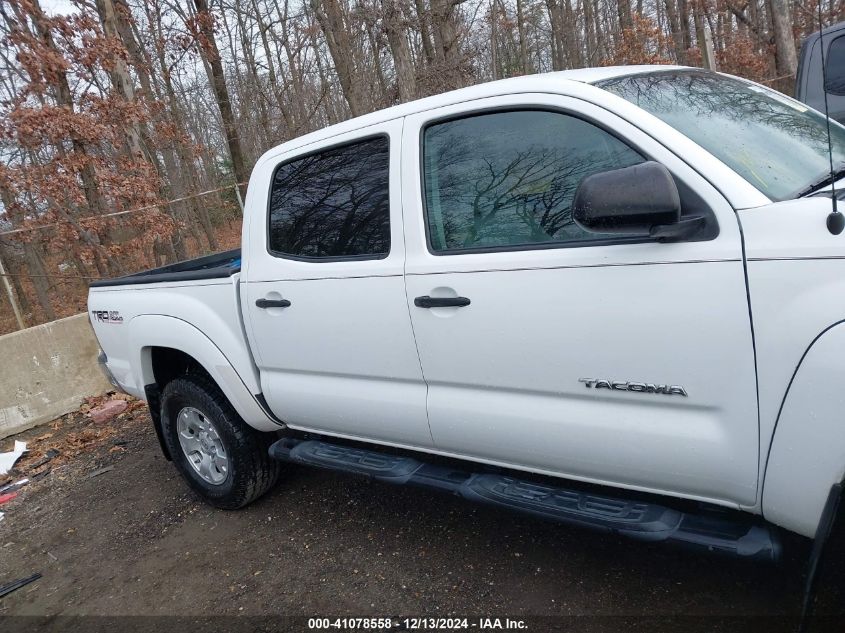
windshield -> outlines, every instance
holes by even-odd
[[[596,83],[601,87],[637,105],[667,123],[721,160],[771,199],[778,200],[793,198],[829,173],[826,123],[823,115],[773,90],[732,78],[704,71],[669,71],[615,78]],[[831,131],[834,167],[838,169],[845,161],[845,128],[831,120]]]

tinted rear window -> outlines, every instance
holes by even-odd
[[[269,215],[269,249],[273,254],[313,259],[358,258],[367,259],[385,257],[390,249],[389,198],[389,139],[383,136],[327,149],[280,165],[274,175],[270,194]]]

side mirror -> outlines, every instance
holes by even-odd
[[[669,171],[662,165],[652,160],[630,167],[594,174],[583,179],[576,191],[572,206],[572,217],[579,226],[590,232],[648,236],[659,241],[670,241],[688,237],[704,226],[705,221],[703,217],[682,218],[679,191]]]

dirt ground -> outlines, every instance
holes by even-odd
[[[142,630],[153,628],[148,619],[64,618],[68,616],[173,616],[217,619],[213,628],[220,631],[220,622],[251,623],[249,630],[308,630],[307,617],[441,617],[451,615],[522,619],[530,630],[790,630],[801,605],[803,558],[794,556],[778,567],[702,555],[658,545],[641,544],[510,514],[431,492],[391,486],[315,470],[292,469],[269,495],[241,511],[227,512],[206,507],[188,489],[161,454],[144,404],[134,403],[116,420],[98,425],[79,412],[19,436],[32,448],[7,480],[42,475],[1,508],[7,514],[0,524],[0,584],[40,571],[43,578],[0,599],[0,630],[29,629],[38,624],[57,629],[107,622],[144,622]],[[60,451],[54,459],[36,466],[50,447]],[[220,618],[234,615],[272,616],[278,619]],[[156,630],[177,620],[156,617]],[[11,437],[0,442],[0,450],[9,450]]]

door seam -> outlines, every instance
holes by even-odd
[[[400,155],[399,168],[400,198],[400,213],[402,220],[403,257],[402,268],[402,276],[406,310],[408,311],[409,322],[417,356],[418,363],[425,388],[425,410],[429,433],[432,442],[432,446],[436,447],[431,425],[429,407],[430,386],[424,371],[412,314],[411,312],[407,281],[407,273],[408,249],[406,228],[408,224],[406,216],[405,201],[405,191],[403,173],[405,158],[404,148],[405,144],[405,134],[404,129],[406,117],[402,116],[400,127]]]

